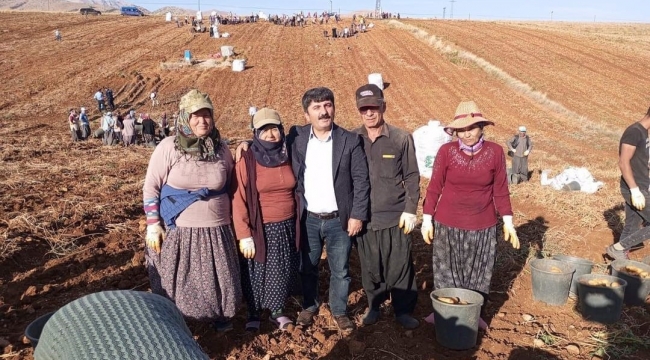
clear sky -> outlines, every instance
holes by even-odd
[[[399,13],[404,16],[418,18],[443,18],[443,12],[446,19],[452,17],[452,6],[454,19],[468,19],[487,20],[491,19],[516,20],[552,20],[568,21],[647,22],[650,18],[650,0],[457,0],[453,3],[449,0],[381,0],[382,9],[387,12]],[[354,11],[375,9],[376,0],[318,0],[314,1],[294,0],[161,0],[124,0],[152,11],[165,6],[176,6],[189,9],[217,10],[243,14],[260,11],[267,13],[289,13],[301,11],[308,12],[330,10],[339,11],[344,14]]]

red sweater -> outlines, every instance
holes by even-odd
[[[494,142],[485,141],[483,148],[472,157],[459,149],[459,144],[455,141],[443,145],[437,153],[434,163],[431,181],[428,186],[423,206],[423,213],[431,215],[438,222],[447,226],[467,230],[481,230],[494,226],[497,222],[497,210],[501,216],[512,214],[506,171],[505,155],[502,148]]]

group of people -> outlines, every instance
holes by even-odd
[[[130,110],[125,116],[118,112],[106,112],[101,120],[102,140],[103,144],[108,146],[120,144],[126,147],[135,145],[140,142],[147,146],[156,147],[156,131],[159,127],[159,137],[164,138],[168,133],[168,122],[166,113],[162,113],[159,124],[155,122],[148,113],[140,114],[136,119],[136,114],[134,110]],[[141,131],[136,131],[136,125],[141,126]],[[139,137],[140,132],[142,137]]]
[[[319,264],[325,243],[330,273],[328,292],[329,308],[340,331],[349,332],[356,326],[347,313],[350,277],[349,258],[355,242],[361,262],[361,280],[369,305],[361,320],[365,326],[378,322],[382,304],[390,297],[396,322],[408,330],[420,326],[413,314],[418,296],[411,250],[411,234],[418,222],[417,209],[420,196],[419,175],[412,136],[404,130],[387,123],[384,117],[387,106],[383,91],[373,83],[358,87],[355,96],[361,126],[351,132],[335,124],[335,94],[325,86],[307,90],[301,99],[306,125],[285,129],[279,112],[263,107],[253,115],[253,140],[239,144],[234,159],[214,121],[212,101],[208,95],[193,89],[180,99],[176,136],[163,139],[152,153],[143,188],[144,210],[147,218],[146,255],[152,291],[172,299],[186,318],[211,322],[218,332],[233,329],[231,320],[244,298],[248,312],[247,331],[259,330],[262,311],[270,311],[269,321],[285,331],[295,321],[284,310],[287,298],[299,284],[302,291],[302,308],[294,323],[304,327],[311,325],[319,310]],[[484,127],[495,124],[483,117],[475,102],[461,102],[453,122],[444,129],[458,140],[444,145],[435,160],[433,175],[425,197],[421,232],[426,242],[433,245],[434,288],[457,287],[475,290],[487,297],[495,259],[498,220],[497,213],[503,217],[504,236],[516,248],[520,247],[512,218],[504,150],[483,137]]]

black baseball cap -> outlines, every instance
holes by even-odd
[[[382,106],[384,102],[383,92],[377,85],[373,84],[367,84],[358,88],[356,92],[356,100],[357,108],[361,108],[367,106]]]

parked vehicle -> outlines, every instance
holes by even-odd
[[[145,15],[141,10],[136,7],[130,6],[124,6],[126,7],[121,7],[121,15],[126,16],[145,16]]]
[[[101,15],[101,11],[97,10],[93,8],[81,8],[80,10],[80,14],[85,15]]]

